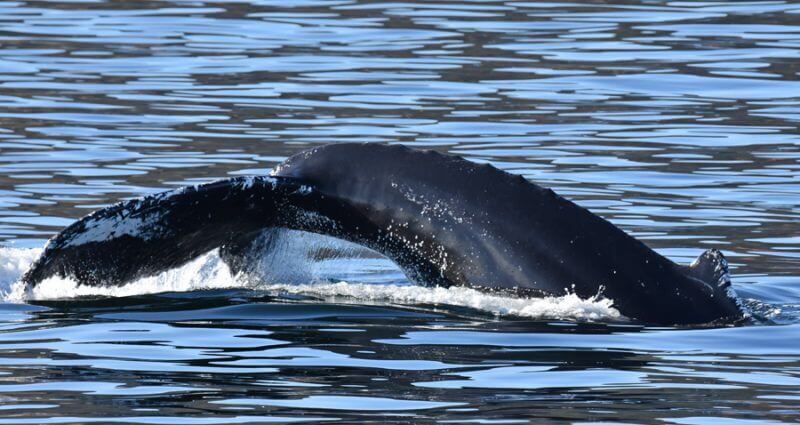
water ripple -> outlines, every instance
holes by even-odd
[[[689,262],[705,248],[720,247],[731,261],[734,284],[758,317],[759,326],[706,330],[643,329],[631,324],[578,322],[567,297],[534,309],[523,300],[476,298],[465,292],[415,291],[397,269],[378,257],[319,262],[305,275],[300,250],[281,257],[275,279],[304,283],[220,290],[233,284],[200,262],[156,285],[92,290],[57,284],[37,305],[0,303],[0,423],[181,423],[192,424],[344,421],[348,423],[469,422],[788,423],[797,422],[800,299],[800,140],[797,129],[800,118],[800,4],[794,1],[541,2],[521,1],[424,2],[340,0],[263,1],[181,0],[125,2],[121,1],[0,1],[0,242],[0,290],[7,292],[51,234],[91,210],[127,198],[227,176],[262,174],[291,154],[319,144],[352,141],[400,143],[463,155],[536,181],[598,213],[676,261]],[[297,237],[295,246],[331,247]],[[155,290],[205,290],[148,295]]]

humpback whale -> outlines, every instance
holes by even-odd
[[[527,296],[563,295],[567,290],[585,298],[599,294],[612,299],[615,307],[626,317],[651,324],[678,325],[736,322],[745,316],[732,288],[724,255],[713,249],[705,251],[690,266],[676,264],[602,218],[548,189],[487,164],[480,164],[455,156],[401,146],[371,143],[346,143],[321,146],[296,154],[277,166],[269,176],[231,178],[125,201],[94,212],[72,224],[52,238],[22,280],[30,288],[51,276],[67,277],[86,285],[119,285],[178,266],[219,247],[221,258],[237,273],[247,271],[265,229],[283,228],[317,233],[354,242],[381,253],[400,267],[412,281],[426,285],[460,285],[483,289],[509,291]]]

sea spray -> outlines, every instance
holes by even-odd
[[[0,296],[3,301],[10,302],[12,301],[21,302],[25,300],[21,297],[24,292],[22,286],[18,281],[22,275],[41,253],[43,249],[37,248],[22,248],[0,247]]]

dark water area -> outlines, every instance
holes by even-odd
[[[0,424],[80,423],[195,424],[321,422],[350,423],[475,423],[784,424],[800,422],[800,5],[781,1],[509,2],[382,2],[362,0],[234,1],[77,1],[0,1],[0,321]],[[92,290],[56,281],[25,300],[15,282],[50,236],[79,217],[118,200],[230,176],[264,174],[288,156],[313,146],[350,141],[399,143],[461,155],[526,177],[592,210],[677,262],[689,263],[706,248],[719,247],[730,260],[734,287],[756,317],[748,326],[692,329],[644,327],[616,315],[609,302],[564,297],[540,301],[414,286],[386,260],[307,235],[288,234],[281,254],[270,259],[276,273],[269,282],[242,283],[225,276],[213,255],[183,269],[121,289]],[[331,259],[322,254],[333,247],[342,254]]]

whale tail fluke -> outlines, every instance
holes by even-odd
[[[120,285],[179,266],[208,251],[254,237],[266,228],[277,225],[285,218],[280,215],[296,194],[310,190],[295,180],[278,177],[237,177],[121,202],[95,212],[77,221],[52,238],[40,256],[21,279],[29,288],[52,276],[74,279],[78,284],[111,286]]]
[[[690,276],[694,277],[710,285],[714,288],[719,288],[723,289],[727,288],[732,284],[728,270],[728,263],[724,255],[718,249],[708,249],[699,256],[689,265],[688,269]]]

